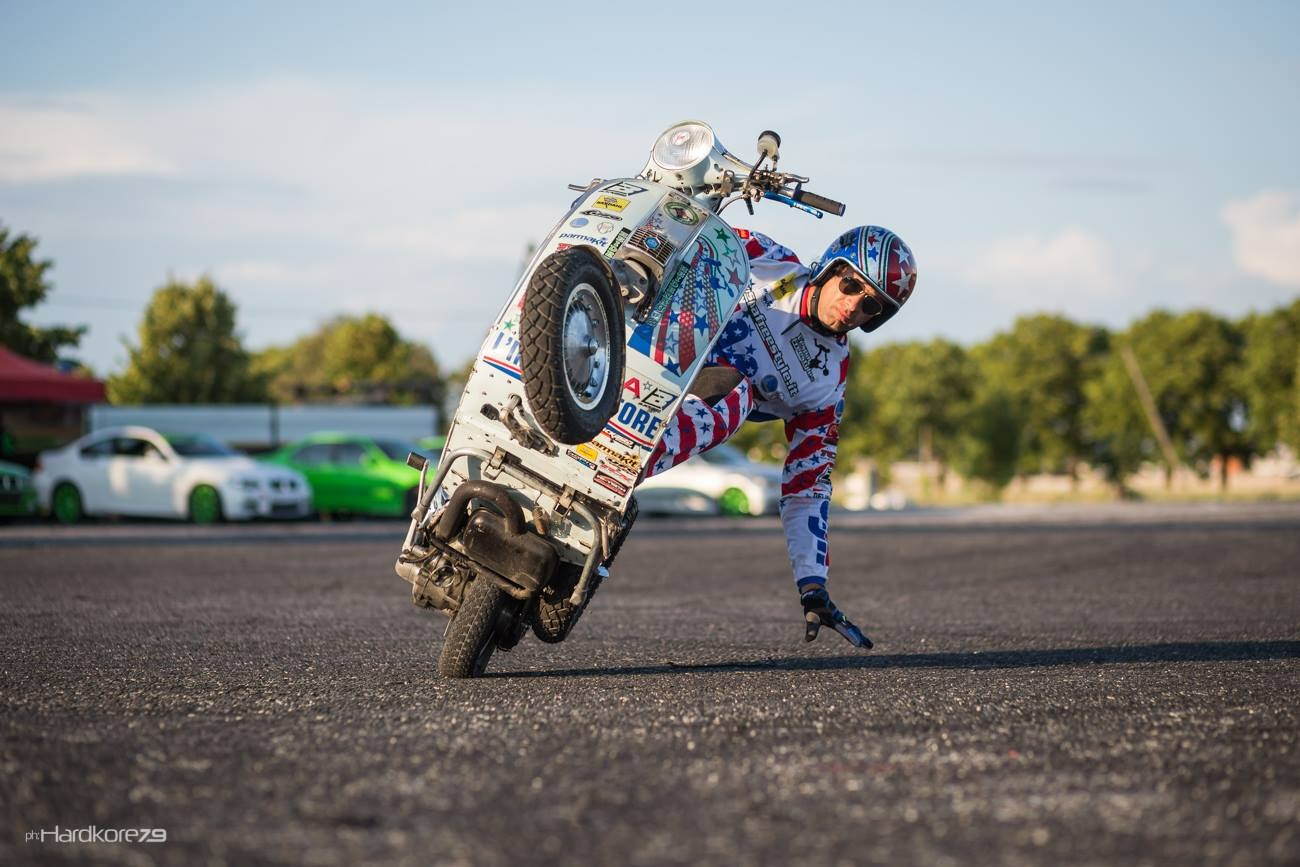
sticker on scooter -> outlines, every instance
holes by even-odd
[[[603,194],[591,203],[594,208],[621,213],[630,203],[629,199],[616,196]]]
[[[663,209],[670,217],[678,222],[688,226],[696,226],[700,221],[700,214],[693,208],[686,204],[673,200],[669,200],[663,203]]]
[[[668,285],[659,294],[645,321],[638,325],[628,343],[629,348],[646,356],[666,370],[672,383],[680,386],[682,374],[694,364],[720,330],[738,292],[738,287],[726,277],[720,251],[711,239],[699,237],[689,260],[680,265]]]
[[[632,230],[628,228],[622,228],[619,232],[613,239],[606,248],[604,252],[605,259],[613,259],[617,252],[632,234]]]
[[[647,188],[624,181],[620,181],[603,188],[602,192],[608,193],[618,196],[631,196],[646,192]]]

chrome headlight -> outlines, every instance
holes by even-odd
[[[245,490],[256,490],[260,488],[261,484],[260,480],[254,477],[246,477],[238,480],[238,485]]]
[[[651,157],[654,163],[665,170],[676,173],[683,172],[708,158],[716,140],[713,130],[705,124],[694,121],[688,121],[672,126],[660,136],[653,147]]]

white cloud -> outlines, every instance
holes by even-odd
[[[1243,272],[1283,286],[1300,287],[1300,195],[1279,191],[1264,191],[1249,199],[1229,201],[1222,209],[1221,217],[1231,230],[1233,258]]]
[[[1053,236],[1043,237],[1027,234],[1003,238],[990,244],[984,253],[962,268],[962,276],[973,283],[988,287],[1007,300],[1054,302],[1078,296],[1113,296],[1123,289],[1117,257],[1106,241],[1079,228],[1068,228]]]
[[[0,102],[0,171],[0,182],[39,182],[77,177],[134,175],[153,176],[174,174],[176,165],[160,152],[149,136],[121,115],[120,107],[101,99],[68,103],[35,105],[22,102]]]

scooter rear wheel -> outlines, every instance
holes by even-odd
[[[597,254],[587,247],[574,247],[552,253],[536,268],[526,292],[521,320],[521,347],[522,377],[530,410],[542,430],[558,443],[577,444],[592,440],[618,408],[624,369],[624,322],[621,296]]]

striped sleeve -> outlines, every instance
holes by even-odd
[[[839,423],[843,408],[842,398],[833,406],[799,414],[788,420],[785,427],[789,448],[784,468],[780,509],[791,564],[795,580],[811,577],[827,578],[829,564],[828,537],[827,529],[829,504],[832,491],[831,474],[835,464]]]

